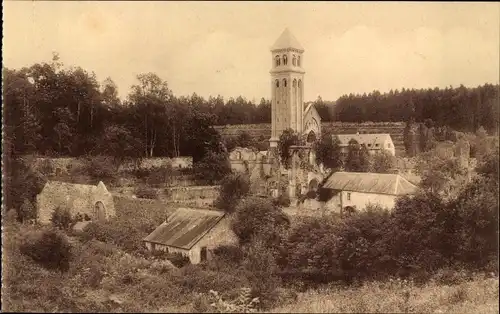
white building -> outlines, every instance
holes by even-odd
[[[414,194],[417,190],[416,186],[398,174],[361,173],[351,172],[336,172],[329,176],[322,188],[331,190],[331,197],[323,204],[323,208],[330,211],[341,213],[345,211],[362,210],[369,204],[376,205],[389,209],[394,207],[396,199],[401,196]]]
[[[395,147],[390,134],[338,134],[337,137],[340,142],[341,152],[345,155],[348,151],[349,142],[354,139],[359,144],[365,146],[370,154],[374,154],[384,150],[388,151],[392,156],[395,156]]]

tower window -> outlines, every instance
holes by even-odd
[[[287,65],[287,56],[285,55],[283,55],[283,65]]]
[[[280,66],[280,57],[277,55],[275,58],[275,64],[276,66]]]
[[[286,87],[287,87],[287,80],[285,79],[283,79],[283,86]]]
[[[279,87],[279,80],[276,80],[276,87]]]
[[[297,58],[297,66],[301,67],[299,66],[301,66],[301,59],[299,55]]]
[[[293,55],[292,63],[294,67],[295,66],[297,65],[297,60],[295,55]]]

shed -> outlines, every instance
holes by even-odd
[[[79,213],[83,216],[87,215],[91,220],[106,220],[115,215],[114,201],[112,195],[107,189],[102,181],[96,185],[74,184],[65,182],[53,181],[48,181],[42,190],[37,196],[38,221],[43,224],[50,224],[53,211],[58,207],[69,210],[73,217]]]
[[[143,240],[146,246],[150,250],[159,250],[171,253],[179,253],[190,258],[191,264],[197,264],[211,257],[212,250],[218,246],[222,245],[235,244],[236,238],[230,227],[228,217],[226,217],[224,212],[212,210],[184,208],[180,208],[168,217],[166,221],[159,226]]]

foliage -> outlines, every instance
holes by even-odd
[[[217,291],[211,290],[209,291],[210,301],[210,305],[215,312],[232,313],[249,313],[256,312],[256,308],[259,302],[259,298],[251,298],[251,290],[247,288],[242,288],[239,295],[237,299],[231,302],[226,301],[219,295]]]
[[[279,207],[275,206],[270,200],[256,197],[251,197],[244,200],[238,205],[231,224],[231,228],[239,240],[239,243],[243,246],[259,239],[269,244],[275,244],[280,242],[282,233],[288,228],[290,223],[288,218]]]
[[[22,244],[20,249],[22,253],[30,257],[35,261],[39,263],[44,267],[51,270],[58,270],[62,272],[67,272],[69,269],[70,262],[72,255],[71,250],[71,246],[63,234],[58,233],[50,230],[44,232],[33,241],[27,241]]]
[[[189,264],[190,264],[190,262],[189,257],[188,257],[176,252],[177,253],[168,253],[166,258],[175,266],[179,268],[181,268]]]
[[[171,164],[167,164],[159,167],[152,167],[144,171],[143,182],[149,186],[159,186],[167,184],[168,186],[171,181],[174,174],[173,168]]]
[[[36,208],[29,200],[25,199],[18,213],[23,217],[23,220],[36,219],[37,217],[37,210]]]
[[[224,261],[238,265],[242,261],[244,257],[244,253],[240,247],[235,245],[222,245],[224,246],[219,246],[215,248],[213,252],[216,256]]]
[[[300,145],[301,143],[299,134],[291,129],[285,129],[280,136],[278,144],[278,149],[281,163],[288,169],[291,165],[291,159],[292,155],[290,153],[290,147],[294,145]]]
[[[329,169],[335,170],[340,168],[342,164],[341,152],[340,151],[339,141],[337,137],[333,135],[333,134],[330,130],[326,130],[325,132],[321,134],[321,139],[314,144],[315,146],[316,160],[318,164],[323,164],[323,166]]]
[[[226,212],[230,213],[234,211],[240,200],[246,196],[250,193],[250,180],[246,175],[237,173],[239,174],[230,174],[224,177],[221,182],[219,195],[215,202],[217,208],[224,210]]]
[[[36,211],[23,211],[22,208],[24,201],[28,201],[32,204],[36,204],[36,195],[40,193],[46,182],[46,178],[38,172],[31,169],[32,159],[29,157],[19,157],[13,159],[5,158],[4,182],[5,188],[5,205],[7,209],[16,209],[18,220],[21,222],[28,219],[32,219],[36,217]]]
[[[117,166],[112,158],[106,156],[100,155],[98,156],[89,156],[85,159],[80,167],[76,167],[73,171],[73,175],[80,174],[84,174],[88,175],[95,181],[108,181],[114,182],[117,178]]]
[[[351,172],[368,172],[370,168],[370,160],[367,148],[363,145],[361,145],[355,140],[353,139],[349,142],[347,158],[345,162],[345,170]]]
[[[242,131],[240,131],[236,139],[237,143],[237,146],[242,147],[250,147],[254,145],[253,140],[253,139],[248,132]]]
[[[285,193],[281,193],[277,198],[273,199],[273,203],[275,206],[282,207],[288,207],[291,205],[291,201],[289,196]]]
[[[369,172],[378,173],[389,173],[395,168],[396,164],[396,158],[392,155],[386,150],[382,150],[381,152],[374,154],[376,155],[371,156],[370,170],[372,170]]]
[[[57,228],[64,230],[68,230],[70,227],[73,221],[73,219],[69,209],[58,206],[59,207],[56,207],[52,213],[51,220],[52,224]]]
[[[231,169],[227,153],[222,153],[208,152],[201,161],[194,162],[193,166],[193,170],[197,178],[207,180],[211,184],[215,184],[225,176],[231,172]]]
[[[149,186],[142,185],[140,185],[136,187],[135,191],[135,195],[140,198],[153,199],[158,199],[159,197],[159,193],[157,189],[148,187]]]

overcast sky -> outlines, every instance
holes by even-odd
[[[219,94],[227,98],[241,96],[259,101],[261,97],[269,98],[271,55],[269,48],[287,26],[305,49],[304,59],[306,100],[313,100],[320,94],[324,100],[334,100],[343,94],[369,92],[376,89],[383,92],[391,89],[440,87],[464,85],[469,86],[499,82],[500,3],[374,2],[151,2],[88,2],[8,1],[4,3],[3,50],[4,65],[11,68],[29,66],[36,62],[50,61],[53,51],[57,51],[66,66],[75,65],[95,72],[100,82],[109,76],[117,83],[121,97],[126,97],[138,73],[153,72],[168,82],[175,95],[188,95],[194,92],[205,97]]]

